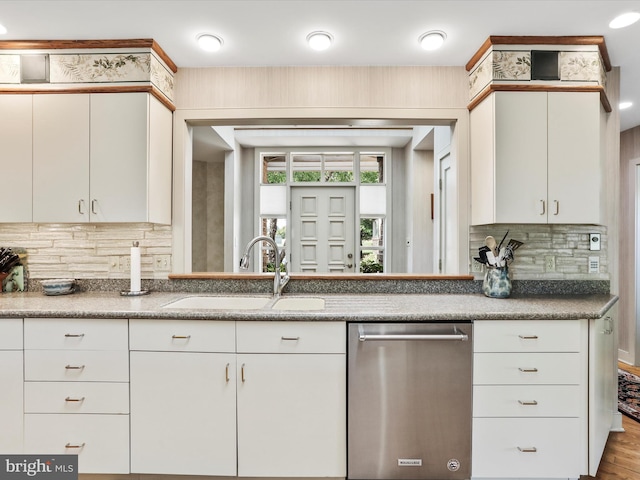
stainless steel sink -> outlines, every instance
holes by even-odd
[[[264,308],[272,299],[272,297],[248,296],[190,296],[172,302],[163,306],[163,308],[194,309],[207,309],[230,310],[256,310]]]
[[[313,310],[323,310],[325,307],[325,299],[314,297],[280,297],[271,308],[275,310],[302,310],[306,311]]]

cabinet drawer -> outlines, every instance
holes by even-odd
[[[474,352],[580,352],[582,343],[581,330],[582,320],[575,320],[515,321],[477,321],[474,325]]]
[[[25,322],[25,349],[43,349],[54,350],[58,349],[73,350],[128,350],[128,339],[127,320],[121,319],[74,319],[28,318]]]
[[[577,417],[582,413],[581,408],[585,397],[580,386],[576,385],[520,385],[492,386],[474,386],[473,391],[473,417]]]
[[[20,318],[0,318],[0,350],[21,350],[23,347],[23,320]]]
[[[304,322],[293,321],[289,322],[237,322],[237,353],[346,353],[346,328],[343,322]]]
[[[24,352],[25,364],[25,381],[90,381],[125,382],[129,381],[128,351],[75,351],[53,350],[28,350]]]
[[[579,384],[584,383],[581,375],[582,355],[575,353],[475,353],[474,358],[474,368],[473,381],[474,385],[531,384]]]
[[[55,413],[78,414],[129,414],[129,383],[71,382],[25,382],[24,389],[25,413]]]
[[[584,454],[586,446],[580,439],[585,438],[585,432],[581,425],[582,420],[575,418],[528,418],[524,419],[504,418],[481,418],[473,420],[473,439],[472,448],[473,454],[472,469],[474,477],[505,478],[577,478],[586,471],[586,462]]]
[[[68,415],[46,414],[26,414],[25,419],[25,453],[40,454],[44,452],[48,454],[78,454],[78,461],[79,473],[111,473],[116,474],[129,473],[129,415]]]
[[[222,353],[235,352],[235,321],[165,320],[130,320],[130,349],[146,351],[181,351],[204,352],[217,352]]]

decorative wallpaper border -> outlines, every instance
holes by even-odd
[[[494,82],[507,83],[512,82],[516,83],[531,82],[531,51],[523,50],[502,50],[494,47],[477,64],[469,73],[469,89],[470,99],[474,98],[489,85]],[[606,74],[603,59],[598,51],[559,51],[559,56],[560,84],[572,82],[578,82],[599,85],[606,89]]]
[[[114,42],[105,42],[110,48],[100,48],[100,54],[95,50],[103,44],[79,49],[77,44],[58,46],[51,42],[51,46],[46,42],[39,42],[33,45],[21,45],[18,41],[12,50],[12,42],[2,42],[0,50],[0,89],[4,86],[10,89],[22,90],[26,88],[44,91],[57,90],[67,85],[69,89],[82,88],[91,88],[97,85],[139,85],[152,87],[165,97],[172,105],[174,97],[174,66],[169,58],[158,53],[163,51],[152,40],[141,42],[131,41],[130,48],[125,48]],[[49,82],[21,84],[21,54],[28,55],[36,53],[49,55]],[[77,47],[71,52],[65,52],[64,48],[68,48]],[[88,42],[78,42],[82,45]]]

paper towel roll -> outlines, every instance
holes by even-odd
[[[131,279],[130,286],[130,292],[141,292],[141,258],[140,249],[138,245],[138,242],[134,242],[134,246],[131,247],[130,270]]]

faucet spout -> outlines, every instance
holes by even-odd
[[[246,247],[245,251],[240,261],[240,268],[245,269],[249,267],[250,260],[249,262],[250,253],[254,245],[259,242],[266,242],[274,249],[275,263],[274,267],[275,271],[273,292],[274,296],[279,296],[282,292],[289,280],[289,275],[288,264],[284,258],[284,249],[280,252],[276,243],[271,237],[265,236],[258,236],[249,241]],[[280,271],[282,262],[284,263],[286,272],[284,276],[282,276]]]

